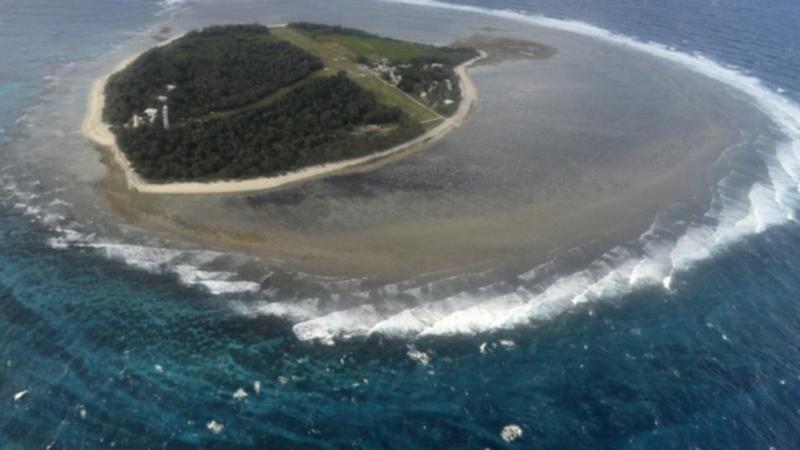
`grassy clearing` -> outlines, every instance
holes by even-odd
[[[340,71],[346,72],[351,79],[374,94],[381,103],[400,108],[413,119],[423,124],[427,128],[431,128],[437,125],[442,118],[439,114],[401,90],[387,83],[369,70],[356,63],[356,58],[361,54],[350,47],[357,45],[357,39],[364,40],[363,45],[367,48],[376,49],[376,43],[368,43],[374,38],[354,37],[356,41],[350,42],[341,42],[335,39],[316,39],[306,32],[289,27],[271,29],[274,36],[287,41],[322,59],[325,66],[324,73],[332,75]],[[400,54],[400,50],[395,48],[395,53]],[[406,51],[405,55],[410,55],[411,51]],[[404,44],[391,41],[386,41],[398,44]]]

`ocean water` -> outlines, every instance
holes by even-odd
[[[393,12],[408,11],[402,20],[440,20],[444,29],[457,14],[568,31],[661,58],[724,83],[733,94],[745,97],[773,121],[779,141],[732,151],[710,209],[696,218],[675,220],[667,210],[638,241],[606,252],[583,271],[561,273],[559,260],[500,281],[488,274],[424,284],[415,281],[374,288],[364,280],[328,279],[292,272],[244,257],[211,252],[123,226],[113,227],[90,184],[102,171],[88,163],[97,157],[75,130],[89,81],[119,56],[148,44],[150,35],[164,26],[183,28],[237,15],[237,4],[168,1],[0,2],[0,151],[2,155],[0,237],[0,448],[796,448],[800,443],[800,303],[800,229],[797,224],[800,78],[800,5],[786,0],[765,5],[743,0],[645,2],[630,0],[407,2],[363,2]],[[297,16],[347,21],[352,3],[261,2],[277,22]],[[518,425],[522,436],[507,443],[500,433],[508,425]],[[51,155],[69,151],[71,164]]]

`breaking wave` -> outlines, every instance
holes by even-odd
[[[73,219],[73,204],[58,197],[64,189],[43,190],[39,181],[17,179],[3,173],[0,177],[0,193],[5,201],[24,217],[51,230],[54,235],[47,240],[48,247],[59,250],[81,249],[93,252],[108,259],[120,261],[132,267],[152,273],[171,273],[177,276],[180,283],[187,286],[200,288],[214,295],[255,293],[261,290],[261,285],[258,281],[243,280],[235,268],[250,262],[246,257],[213,251],[170,248],[153,243],[133,244],[102,236],[100,232],[86,230],[84,225]]]

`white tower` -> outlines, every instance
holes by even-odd
[[[164,104],[162,109],[162,113],[163,123],[164,129],[169,129],[169,125],[168,106]]]

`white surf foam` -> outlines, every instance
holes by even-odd
[[[454,312],[470,307],[481,301],[481,296],[463,293],[437,302],[425,303],[419,306],[403,310],[399,313],[386,318],[376,324],[369,329],[368,334],[375,334],[406,338],[414,337]]]
[[[372,327],[382,319],[381,315],[373,305],[367,304],[345,310],[339,311],[294,325],[293,332],[300,340],[309,341],[316,341],[328,345],[333,345],[336,340],[348,340],[360,336],[366,335]]]
[[[210,292],[215,295],[250,292],[251,293],[258,292],[261,287],[259,283],[248,281],[241,281],[231,280],[237,275],[233,272],[221,271],[207,271],[198,269],[195,265],[181,264],[171,268],[178,275],[181,282],[186,285],[200,285],[206,288]]]
[[[244,280],[237,280],[238,274],[232,271],[225,271],[203,270],[201,267],[227,255],[222,252],[186,250],[141,245],[125,244],[114,242],[89,242],[84,245],[101,252],[106,258],[120,260],[131,266],[154,273],[172,272],[176,274],[182,284],[189,286],[198,286],[215,295],[254,293],[261,289],[260,283]]]
[[[212,251],[191,251],[144,245],[127,244],[97,237],[94,232],[80,231],[83,227],[66,216],[72,215],[73,204],[55,196],[61,189],[34,191],[40,188],[40,182],[36,180],[25,182],[8,180],[3,177],[0,181],[0,189],[8,194],[7,199],[16,210],[33,221],[49,228],[55,235],[47,239],[47,246],[60,250],[72,248],[91,248],[107,258],[122,261],[133,267],[152,272],[174,272],[182,284],[189,286],[200,286],[213,294],[255,293],[261,289],[261,285],[257,282],[236,279],[238,275],[232,271],[211,271],[200,269],[203,265],[225,256],[234,256]]]
[[[270,316],[298,322],[309,320],[320,315],[320,300],[317,298],[308,298],[300,300],[279,302],[236,302],[231,305],[236,311],[243,315],[251,317],[262,316]]]
[[[253,293],[261,291],[261,286],[258,282],[237,279],[238,275],[235,271],[204,270],[202,267],[228,255],[219,252],[186,250],[144,245],[139,245],[116,242],[99,238],[93,233],[85,233],[63,226],[53,226],[53,230],[57,235],[48,239],[47,243],[52,248],[61,250],[71,248],[86,248],[94,250],[107,259],[118,260],[132,267],[153,273],[175,273],[182,285],[201,287],[210,293],[216,295]],[[47,223],[48,215],[44,215],[43,222]]]

